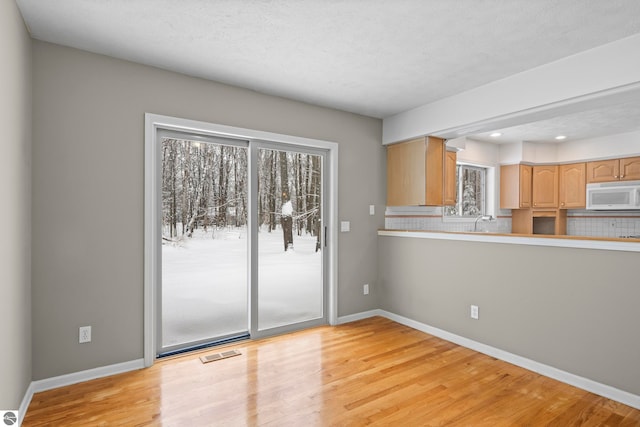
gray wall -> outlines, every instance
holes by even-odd
[[[381,308],[406,317],[634,394],[640,395],[640,341],[638,337],[640,289],[638,285],[638,253],[471,242],[451,241],[382,236],[379,240],[379,279]],[[479,305],[480,320],[469,319],[470,304]]]
[[[0,312],[0,341],[2,349],[0,353],[0,409],[17,409],[31,380],[31,208],[31,41],[15,1],[0,1],[0,51],[2,55],[2,64],[0,68],[0,127],[2,134],[0,141],[0,222],[2,229],[0,242],[0,294],[2,301]]]
[[[375,289],[377,240],[375,231],[384,225],[384,152],[381,143],[381,120],[318,107],[51,44],[34,41],[34,74],[33,273],[33,375],[35,380],[136,359],[143,357],[143,134],[144,113],[148,112],[253,129],[339,142],[339,219],[352,221],[352,232],[339,235],[339,316],[376,308],[378,304],[375,292],[366,297],[362,295],[362,285],[369,282]],[[77,343],[78,326],[93,325],[93,343],[81,345]],[[377,204],[376,217],[368,215],[368,204]]]

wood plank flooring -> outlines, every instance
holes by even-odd
[[[376,317],[335,327],[322,327],[262,340],[237,343],[224,348],[239,350],[243,355],[202,365],[199,355],[220,352],[220,348],[158,362],[153,367],[35,394],[22,425],[27,426],[349,426],[368,425],[407,426],[640,426],[640,411],[459,346],[380,317]]]

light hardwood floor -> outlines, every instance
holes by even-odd
[[[248,341],[224,347],[239,350],[243,355],[205,364],[200,363],[199,355],[221,352],[220,348],[161,361],[150,368],[39,393],[33,396],[23,426],[141,426],[152,425],[175,426],[332,426],[361,425],[408,426],[640,426],[640,411],[459,346],[380,317],[376,317],[335,327],[326,326],[258,341]]]

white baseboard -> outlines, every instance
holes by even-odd
[[[18,419],[18,424],[17,422],[18,427],[21,426],[29,405],[35,392],[34,391],[34,384],[35,383],[31,382],[28,387],[23,398],[19,408]]]
[[[339,324],[375,316],[382,316],[399,323],[465,347],[521,367],[559,381],[619,402],[640,410],[640,396],[567,372],[545,364],[505,351],[464,337],[384,310],[372,310],[339,318]]]
[[[20,426],[34,394],[40,392],[95,379],[144,368],[144,359],[137,359],[130,361],[91,369],[50,378],[31,382],[26,392],[19,409],[19,424]]]
[[[384,312],[379,309],[371,310],[345,316],[338,317],[337,324],[347,323],[368,318],[376,316],[385,316]]]
[[[34,389],[34,393],[40,392],[90,380],[126,372],[144,368],[144,360],[143,358],[130,361],[91,369],[59,376],[42,380],[32,382]]]

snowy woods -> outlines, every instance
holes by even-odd
[[[165,244],[162,248],[162,340],[164,348],[247,330],[247,303],[249,296],[247,289],[247,267],[248,255],[247,238],[249,171],[249,149],[244,147],[167,138],[162,140],[162,239],[164,243],[181,241],[179,245]],[[259,327],[263,329],[323,317],[323,289],[322,258],[318,238],[321,208],[321,156],[276,150],[258,149],[257,154],[257,176],[252,178],[258,188],[257,208],[259,231],[257,264],[260,306],[258,316]]]
[[[467,165],[457,165],[456,172],[457,204],[452,206],[445,206],[444,211],[445,215],[450,216],[475,217],[484,213],[484,195],[485,179],[486,169]]]
[[[206,230],[227,227],[242,227],[247,225],[248,193],[248,148],[166,138],[162,141],[162,234],[164,240],[175,240],[184,236],[191,237],[196,229]],[[258,214],[260,230],[272,231],[283,222],[281,218],[292,210],[292,229],[294,234],[301,235],[305,232],[317,237],[319,230],[321,191],[321,156],[299,153],[261,149],[258,153]],[[290,201],[292,206],[283,206]]]

